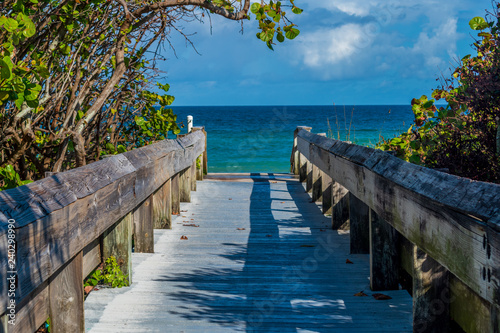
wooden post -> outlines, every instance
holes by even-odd
[[[102,253],[103,261],[107,260],[110,256],[114,256],[118,265],[119,265],[122,272],[128,276],[129,286],[132,282],[132,244],[133,214],[129,213],[103,234]]]
[[[369,254],[370,252],[369,216],[369,207],[362,201],[349,192],[349,210],[350,232],[350,254]]]
[[[190,196],[191,188],[191,167],[189,167],[179,173],[179,186],[180,198],[180,202],[190,202],[191,200],[191,194]]]
[[[180,173],[177,173],[176,175],[171,178],[171,200],[172,206],[171,204],[172,214],[176,215],[180,214]]]
[[[203,155],[201,155],[197,158],[196,163],[196,180],[201,181],[203,180]]]
[[[78,332],[84,332],[84,303],[83,280],[83,256],[81,251],[62,267],[58,271],[50,280],[49,285],[49,311],[51,322],[51,332],[55,333]]]
[[[322,187],[322,173],[320,169],[316,166],[312,164],[312,200],[313,202],[322,201],[322,192],[323,194]]]
[[[208,173],[207,158],[207,134],[204,127],[193,127],[192,131],[194,132],[197,131],[201,131],[204,133],[205,137],[205,149],[203,153],[203,155],[200,166],[201,168],[201,172],[202,174],[206,174]],[[197,180],[201,180],[203,179],[199,179]]]
[[[349,229],[349,201],[348,190],[344,187],[338,183],[333,181],[332,184],[332,228],[335,230],[345,230]]]
[[[195,160],[192,165],[190,169],[191,173],[191,178],[190,176],[191,184],[191,191],[196,191],[196,177],[197,179],[196,170],[196,160]]]
[[[133,214],[134,226],[134,252],[141,253],[154,253],[154,242],[153,199],[152,195],[147,199],[135,210]]]
[[[187,117],[187,131],[189,134],[192,130],[193,126],[193,116],[189,115]]]
[[[306,159],[307,160],[306,169],[307,174],[306,175],[306,192],[312,192],[313,182],[313,165],[310,161]]]
[[[171,181],[170,179],[156,191],[153,196],[154,226],[155,229],[171,229],[171,213],[172,215],[171,206]]]
[[[322,210],[323,214],[327,215],[331,215],[332,213],[332,199],[333,201],[332,192],[332,178],[327,174],[321,171],[322,175],[321,177],[322,183]]]
[[[448,332],[450,327],[450,299],[449,276],[448,270],[442,266],[415,245],[413,247],[413,261],[414,265],[413,270],[413,332],[417,333],[424,332],[435,333]]]
[[[373,291],[386,290],[397,290],[398,286],[399,272],[398,235],[397,231],[385,221],[381,218],[371,209],[369,209],[369,217],[370,225],[369,229],[370,235],[370,286]]]
[[[299,181],[302,182],[306,181],[307,179],[307,166],[308,162],[305,156],[299,152],[299,164],[298,162],[299,168]]]
[[[290,160],[291,166],[290,172],[296,175],[300,175],[300,158],[299,154],[297,147],[297,138],[298,132],[302,129],[306,130],[307,131],[311,131],[312,127],[302,126],[297,126],[297,127],[294,132],[294,138],[292,152]]]

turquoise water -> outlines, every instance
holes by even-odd
[[[290,156],[293,142],[293,131],[298,126],[311,126],[314,133],[326,133],[343,140],[349,140],[361,145],[373,145],[379,141],[381,136],[388,138],[408,129],[413,120],[413,116],[410,105],[400,106],[378,106],[288,106],[284,107],[272,106],[174,107],[174,111],[178,116],[178,120],[185,124],[187,115],[192,115],[194,119],[194,126],[205,126],[208,139],[208,160],[209,172],[288,172]],[[331,129],[329,132],[328,121]]]

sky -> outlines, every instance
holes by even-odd
[[[165,72],[159,82],[171,84],[170,92],[176,99],[173,106],[261,105],[408,105],[412,98],[430,94],[439,85],[438,78],[443,75],[448,77],[457,60],[474,52],[471,46],[475,34],[467,23],[475,16],[485,16],[487,10],[492,11],[491,0],[295,0],[295,4],[305,10],[302,14],[289,16],[302,32],[297,38],[275,46],[275,51],[269,50],[265,44],[256,38],[257,26],[255,20],[243,22],[243,34],[240,23],[212,15],[211,21],[183,23],[180,27],[185,34],[193,34],[190,38],[197,51],[178,34],[171,35],[171,43],[175,49],[167,48],[161,54],[168,59],[158,66]]]

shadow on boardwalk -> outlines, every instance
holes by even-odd
[[[218,255],[233,262],[223,266],[200,262],[198,267],[182,273],[170,272],[152,280],[166,282],[173,287],[168,293],[169,298],[179,304],[176,308],[166,307],[166,311],[173,316],[179,316],[191,323],[206,321],[234,331],[258,332],[284,332],[381,331],[411,331],[410,321],[411,297],[399,297],[382,303],[369,297],[353,297],[354,294],[362,290],[369,294],[368,268],[367,255],[348,256],[348,235],[340,235],[329,228],[330,218],[324,217],[316,204],[311,203],[301,184],[295,180],[274,179],[273,174],[266,178],[256,177],[252,183],[238,183],[241,188],[252,186],[249,198],[249,224],[245,224],[245,198],[220,203],[220,210],[226,209],[224,232],[236,232],[237,226],[246,225],[248,236],[247,242],[236,241],[218,243],[224,250]],[[387,311],[400,312],[395,318],[387,319]],[[234,183],[213,183],[209,186],[227,186]],[[354,265],[346,265],[347,256],[354,261]],[[205,248],[212,254],[216,249]],[[393,292],[394,296],[402,292]]]

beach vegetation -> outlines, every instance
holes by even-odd
[[[46,172],[60,172],[99,160],[103,155],[116,154],[166,138],[169,133],[178,134],[181,129],[170,106],[174,100],[167,84],[157,83],[161,73],[157,65],[166,59],[164,52],[169,47],[172,34],[179,33],[190,43],[189,36],[182,28],[183,22],[202,21],[214,14],[235,21],[258,20],[257,38],[271,49],[282,42],[296,38],[300,32],[288,18],[302,12],[293,0],[253,3],[249,0],[162,0],[134,1],[112,0],[5,0],[0,3],[0,141],[2,177],[7,173],[10,177],[4,183],[19,176],[20,180],[36,180],[44,177]]]
[[[414,124],[406,131],[397,137],[379,142],[378,147],[384,150],[395,151],[396,156],[409,162],[433,168],[445,169],[453,174],[478,180],[500,183],[500,4],[494,1],[495,10],[484,18],[480,17],[473,18],[468,25],[478,34],[472,46],[477,54],[464,56],[450,76],[442,79],[441,87],[433,91],[431,99],[424,95],[411,101],[414,118]],[[447,105],[438,107],[435,103],[439,100],[444,100]]]

